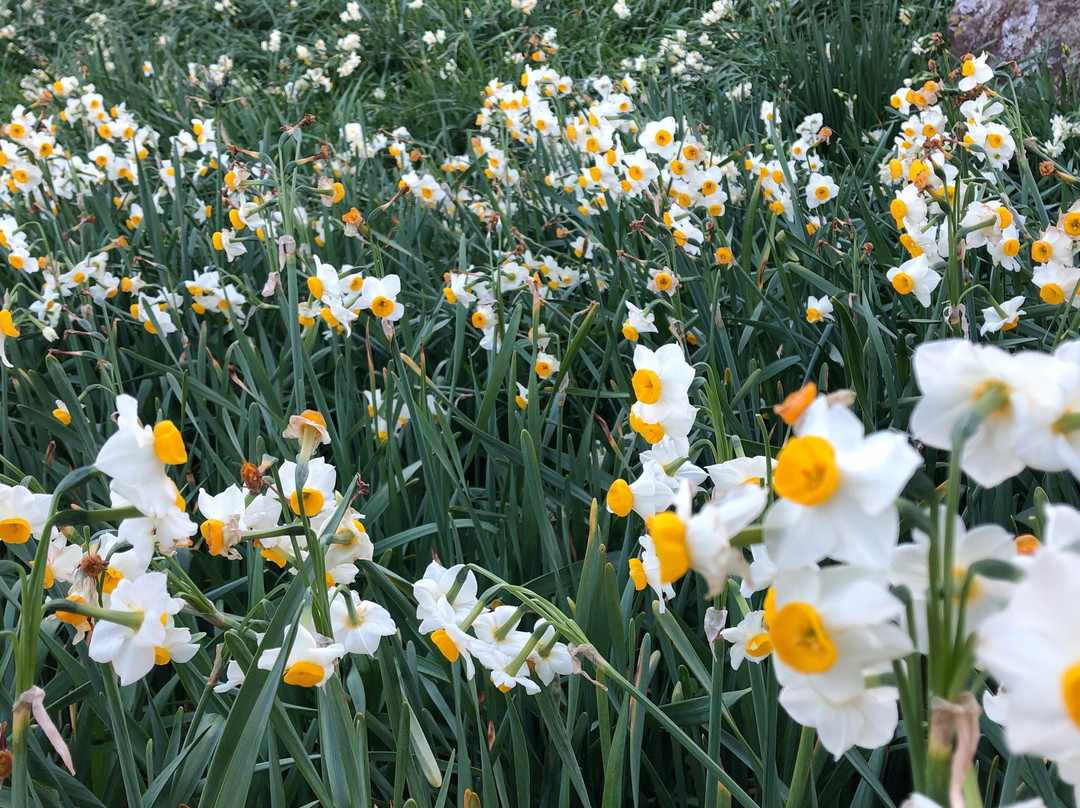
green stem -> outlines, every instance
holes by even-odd
[[[815,728],[804,726],[802,729],[793,773],[786,804],[786,808],[800,808],[803,802],[812,764],[814,743],[816,734]]]

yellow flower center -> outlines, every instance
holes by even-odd
[[[1065,294],[1063,289],[1058,284],[1050,282],[1042,286],[1040,290],[1040,298],[1046,303],[1053,305],[1061,304],[1065,299]]]
[[[809,604],[802,602],[793,602],[786,605],[776,613],[769,625],[770,636],[777,654],[786,665],[803,674],[813,674],[826,672],[836,663],[837,650],[826,630],[817,611]]]
[[[647,579],[642,562],[637,558],[633,558],[629,560],[629,574],[634,584],[636,591],[642,591],[647,585]]]
[[[893,276],[891,283],[894,289],[901,295],[906,295],[913,291],[915,284],[914,279],[907,273],[903,272],[899,272]]]
[[[818,200],[823,201],[829,199],[830,195],[830,189],[826,186],[820,185],[816,187],[814,192],[815,196]]]
[[[969,59],[963,62],[961,70],[963,76],[968,77],[974,76],[976,69],[974,61]]]
[[[771,636],[766,633],[759,633],[746,642],[746,651],[747,655],[755,659],[762,658],[772,653],[774,648]]]
[[[1042,263],[1047,262],[1052,255],[1053,251],[1051,245],[1047,242],[1043,240],[1038,240],[1032,244],[1032,256],[1035,261]]]
[[[612,484],[607,493],[606,504],[617,516],[624,517],[631,511],[634,497],[627,482],[622,479],[617,479]]]
[[[674,512],[666,511],[650,516],[646,521],[648,531],[653,540],[656,553],[660,563],[660,578],[662,584],[672,583],[685,575],[690,566],[689,552],[686,543],[686,528],[681,519]]]
[[[818,436],[804,436],[790,439],[778,455],[773,481],[777,494],[805,506],[815,506],[827,501],[839,486],[839,471],[836,465],[834,449],[828,441]]]
[[[663,129],[659,129],[655,135],[655,140],[656,144],[662,147],[665,147],[673,141],[673,137],[672,133]]]
[[[656,444],[664,437],[665,431],[661,423],[657,423],[653,424],[644,422],[641,418],[631,413],[629,420],[630,425],[633,430],[640,435],[650,444]]]
[[[27,520],[16,517],[12,517],[0,521],[0,542],[11,544],[23,544],[28,540],[31,534],[30,526]]]
[[[477,311],[472,314],[471,319],[472,325],[476,328],[482,330],[487,324],[487,317],[482,311]]]
[[[175,425],[169,420],[164,420],[155,425],[153,430],[154,440],[154,452],[161,461],[167,465],[181,465],[187,461],[187,454],[181,434]]]
[[[321,512],[325,501],[324,496],[321,491],[314,489],[304,488],[301,495],[304,512],[309,516],[315,515]],[[301,502],[297,492],[294,491],[290,497],[290,506],[294,513],[300,515]]]
[[[460,656],[460,651],[446,630],[442,629],[438,629],[431,634],[431,639],[443,656],[452,663],[456,661]]]
[[[275,549],[269,548],[264,548],[260,550],[260,555],[265,559],[273,563],[280,568],[284,568],[287,562],[287,558]]]
[[[636,328],[628,324],[625,324],[622,329],[622,335],[628,340],[637,342],[639,334]]]
[[[384,296],[378,296],[371,302],[371,310],[374,315],[381,318],[386,317],[393,313],[395,306],[394,302]]]
[[[309,277],[307,280],[307,287],[312,296],[320,299],[324,293],[324,286],[321,280],[316,277]]]
[[[632,383],[636,397],[642,404],[655,404],[661,396],[662,385],[657,373],[651,370],[639,369],[633,374]]]
[[[155,647],[154,652],[154,657],[155,665],[164,665],[171,661],[171,655],[167,648],[161,647]]]
[[[1064,218],[1063,228],[1068,236],[1075,238],[1080,237],[1080,211],[1067,214]]]
[[[634,165],[629,168],[628,173],[631,179],[635,181],[642,181],[644,174],[643,170],[640,166]]]
[[[7,308],[0,310],[0,331],[5,337],[14,338],[20,336],[20,331],[14,324],[13,318],[11,313]]]
[[[535,369],[537,374],[542,378],[546,378],[552,374],[552,366],[547,360],[541,360],[536,363]]]
[[[72,612],[59,610],[54,613],[58,619],[63,622],[76,627],[84,625],[87,621],[86,616]],[[77,603],[86,603],[85,599],[77,595],[70,595],[64,599]]]
[[[1002,243],[1002,250],[1005,255],[1009,257],[1014,257],[1019,254],[1020,248],[1020,242],[1016,239],[1008,239]]]
[[[987,142],[990,147],[996,149],[1000,148],[1003,143],[1003,136],[998,133],[992,133],[987,136]]]
[[[902,220],[907,215],[907,205],[902,199],[894,199],[890,204],[890,211],[894,219],[898,221]]]
[[[1041,545],[1039,539],[1032,534],[1026,534],[1015,537],[1014,542],[1017,555],[1026,556],[1034,555]]]
[[[287,668],[282,680],[287,684],[303,687],[312,687],[321,683],[324,677],[324,668],[319,664],[307,661],[300,661]]]
[[[1013,220],[1012,213],[1004,206],[1002,206],[997,209],[997,214],[999,222],[999,226],[1003,229],[1009,227]]]
[[[654,280],[657,288],[661,291],[666,291],[672,287],[673,279],[670,274],[663,272],[657,274]]]
[[[215,556],[220,554],[224,548],[224,538],[223,533],[224,523],[219,520],[212,519],[203,522],[200,528],[200,533],[207,544],[207,549],[210,554]]]
[[[1070,717],[1075,724],[1080,728],[1080,663],[1075,663],[1064,672],[1062,679],[1062,695],[1065,705]]]
[[[809,323],[818,323],[823,321],[823,316],[817,308],[811,307],[806,308],[806,321]]]

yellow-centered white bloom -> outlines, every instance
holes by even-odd
[[[774,649],[774,670],[782,688],[780,702],[798,723],[816,728],[823,745],[837,757],[854,745],[874,748],[890,741],[897,724],[896,688],[866,688],[866,676],[886,669],[891,662],[911,651],[911,641],[895,622],[903,612],[903,604],[888,591],[885,574],[846,566],[836,566],[825,569],[810,567],[779,571],[765,602],[764,618]]]
[[[769,510],[764,521],[764,538],[770,556],[781,569],[812,565],[827,557],[876,569],[887,569],[899,527],[895,501],[922,460],[901,434],[884,431],[865,436],[861,421],[842,405],[831,405],[826,396],[820,396],[808,407],[796,424],[795,433],[778,454],[772,480],[778,499]]]
[[[122,686],[130,684],[146,675],[157,664],[164,664],[172,660],[185,663],[197,652],[198,646],[190,642],[191,636],[189,630],[175,628],[172,617],[183,608],[184,602],[180,599],[171,597],[167,590],[167,576],[163,573],[149,573],[136,581],[122,580],[112,593],[109,603],[110,610],[126,612],[134,616],[139,624],[137,628],[103,620],[97,622],[92,635],[88,652],[91,659],[102,663],[111,662]]]
[[[334,498],[334,491],[336,484],[336,468],[319,456],[310,460],[308,467],[308,476],[300,493],[296,489],[296,463],[289,461],[282,464],[278,474],[278,481],[282,495],[294,514],[300,515],[302,506],[304,512],[309,518],[317,515],[327,508],[333,509],[335,505]]]
[[[346,652],[344,646],[338,643],[320,644],[312,633],[301,623],[296,627],[294,640],[287,657],[282,679],[285,684],[307,687],[322,686],[333,673],[336,661]],[[272,670],[284,648],[274,648],[264,650],[258,661],[258,668],[264,670]]]
[[[165,473],[166,465],[184,465],[187,461],[187,454],[181,434],[171,420],[162,420],[153,427],[143,425],[137,415],[138,402],[130,396],[120,394],[116,401],[118,415],[117,430],[103,445],[95,461],[95,467],[111,478],[110,486],[113,491],[148,516],[164,514],[175,509],[178,494],[175,484]]]
[[[762,512],[767,498],[763,489],[753,486],[744,486],[730,491],[707,503],[695,514],[692,510],[692,488],[685,482],[676,498],[676,510],[660,512],[645,521],[660,564],[660,584],[671,584],[692,569],[704,577],[710,594],[720,592],[725,585],[730,572],[745,574],[746,564],[741,550],[731,545],[731,538],[748,525]]]
[[[976,651],[979,660],[1006,691],[998,697],[1003,708],[1002,719],[1010,752],[1048,758],[1058,764],[1060,777],[1080,792],[1080,555],[1047,547],[1038,553],[1024,580],[1017,585],[1007,607],[984,623],[980,631]]]

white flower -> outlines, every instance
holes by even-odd
[[[723,630],[720,635],[731,644],[730,661],[733,668],[737,670],[745,659],[758,664],[772,653],[773,646],[764,622],[764,611],[751,611],[737,626]]]
[[[129,625],[100,620],[94,629],[89,646],[89,657],[100,663],[111,662],[123,685],[131,684],[146,675],[157,664],[164,664],[172,658],[181,663],[189,660],[199,648],[190,642],[190,632],[186,629],[176,629],[171,618],[183,608],[184,602],[169,595],[167,589],[167,576],[163,573],[150,573],[135,581],[121,580],[109,599],[110,610],[130,613],[138,624],[137,628]]]
[[[826,321],[833,322],[834,305],[828,295],[819,297],[809,296],[807,300],[805,312],[805,318],[808,323],[820,323]]]
[[[1039,419],[1049,426],[1062,398],[1063,379],[1070,372],[1066,364],[1042,353],[1028,352],[1015,358],[995,346],[974,344],[961,338],[922,343],[914,351],[913,367],[922,397],[912,413],[910,428],[915,438],[935,448],[951,449],[954,430],[959,422],[973,412],[977,404],[996,407],[982,419],[964,447],[961,461],[963,470],[979,485],[992,487],[1019,473],[1026,465],[1021,449],[1028,454],[1032,448],[1018,444],[1018,432]]]
[[[744,572],[746,565],[741,550],[731,545],[730,539],[748,525],[762,512],[767,498],[763,489],[753,486],[740,486],[707,503],[696,514],[692,513],[692,492],[689,483],[684,483],[677,497],[675,511],[660,512],[645,521],[660,564],[660,583],[666,585],[682,577],[691,568],[705,578],[709,593],[720,592],[726,583],[730,571]]]
[[[827,557],[876,569],[888,568],[889,555],[898,538],[898,518],[894,502],[922,460],[901,434],[885,431],[864,435],[862,422],[845,407],[831,404],[823,395],[807,408],[795,427],[796,436],[790,438],[778,455],[772,483],[779,498],[770,508],[764,521],[764,537],[769,554],[781,570],[815,563]]]
[[[813,210],[838,196],[839,187],[831,177],[815,172],[810,175],[806,188],[806,201],[809,209]]]
[[[646,153],[656,155],[665,160],[670,160],[678,153],[679,145],[675,138],[675,134],[677,130],[677,125],[674,117],[668,116],[659,121],[649,122],[639,136],[638,141]]]
[[[21,544],[27,542],[31,536],[40,539],[44,538],[42,534],[49,516],[52,497],[47,494],[35,494],[22,485],[10,486],[0,483],[0,543],[11,544]]]
[[[988,55],[984,52],[978,57],[972,57],[964,61],[961,66],[962,77],[958,83],[958,89],[962,92],[967,92],[974,89],[977,85],[984,84],[994,77],[993,69],[987,65]]]
[[[246,677],[244,672],[236,660],[230,660],[226,668],[226,681],[219,683],[213,689],[215,693],[223,693],[238,689],[243,685]]]
[[[404,315],[404,306],[397,301],[397,296],[400,292],[400,278],[396,275],[388,275],[384,278],[370,277],[365,278],[358,304],[361,309],[369,309],[373,315],[392,323]]]
[[[560,642],[552,642],[555,638],[555,627],[548,626],[528,658],[536,675],[544,685],[549,685],[556,675],[570,675],[573,670],[573,662],[567,644]]]
[[[661,347],[655,352],[641,345],[636,346],[634,356],[635,372],[632,379],[635,396],[640,404],[639,415],[648,422],[662,422],[672,411],[683,408],[688,400],[688,391],[695,378],[695,371],[685,360],[682,349],[676,342]]]
[[[396,626],[388,611],[379,604],[369,601],[362,601],[355,592],[340,591],[331,604],[331,624],[335,641],[341,644],[348,653],[373,655],[377,651],[381,638],[395,634],[397,630]],[[345,597],[351,598],[356,616],[354,620],[346,602]]]
[[[282,464],[278,474],[278,481],[282,495],[288,503],[293,513],[299,515],[301,511],[301,498],[304,511],[310,519],[328,508],[332,510],[335,506],[334,491],[336,484],[336,469],[319,456],[310,460],[308,467],[308,476],[299,495],[296,490],[296,463],[289,461]]]
[[[766,601],[765,620],[774,649],[774,671],[783,689],[779,701],[797,722],[817,729],[823,745],[838,758],[853,745],[876,747],[890,741],[897,723],[896,688],[866,688],[865,676],[911,651],[910,638],[893,622],[903,613],[903,604],[888,591],[884,575],[852,567],[836,566],[824,570],[812,567],[780,571]]]
[[[1004,708],[1003,722],[1010,752],[1048,758],[1058,764],[1061,778],[1076,788],[1080,783],[1080,606],[1080,555],[1044,547],[1037,555],[1025,579],[1017,586],[1007,608],[984,623],[976,650],[978,659],[1006,691],[1001,697]]]
[[[922,306],[931,306],[931,295],[940,283],[941,276],[930,267],[926,254],[922,254],[907,261],[899,266],[888,271],[887,278],[898,293],[903,296],[913,292]]]
[[[320,645],[313,634],[304,626],[297,624],[293,643],[286,660],[283,676],[283,683],[305,687],[322,686],[333,673],[336,661],[346,652],[344,646],[336,643],[324,645]],[[264,670],[272,670],[284,648],[265,649],[258,661],[258,668]]]
[[[137,414],[137,401],[130,396],[121,395],[116,398],[118,430],[102,446],[95,461],[95,467],[111,478],[110,488],[147,516],[163,514],[176,508],[178,493],[175,485],[165,473],[165,465],[184,465],[187,461],[187,454],[180,432],[170,420],[161,421],[152,428],[141,424]]]
[[[461,575],[465,568],[462,563],[446,569],[436,561],[432,561],[428,566],[422,579],[413,584],[413,595],[417,602],[417,618],[420,622],[418,629],[421,633],[427,633],[445,624],[445,618],[439,611],[439,604],[445,601],[456,621],[463,620],[477,604],[477,581],[474,573],[470,570]],[[455,587],[460,576],[462,581],[454,597],[450,600],[450,593]]]
[[[722,463],[706,466],[705,470],[714,486],[714,495],[722,493],[742,485],[754,484],[759,486],[764,485],[768,474],[769,462],[765,456],[735,458]],[[775,461],[771,461],[771,465],[775,466]]]
[[[1010,330],[1018,324],[1020,315],[1027,313],[1021,307],[1026,299],[1020,295],[1002,303],[999,307],[989,307],[982,310],[984,322],[980,329],[980,336],[1004,330]]]

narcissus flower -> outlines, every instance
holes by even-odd
[[[922,306],[931,306],[931,295],[940,283],[941,276],[934,270],[930,266],[926,255],[921,254],[898,266],[889,270],[886,276],[898,294],[904,295],[914,294]]]
[[[157,664],[164,664],[171,660],[186,662],[198,651],[198,646],[190,642],[191,635],[187,629],[177,629],[173,623],[173,616],[183,608],[183,600],[171,597],[167,589],[167,576],[163,573],[149,573],[136,581],[122,580],[110,596],[109,607],[111,611],[128,613],[132,621],[124,623],[99,620],[92,634],[88,652],[91,659],[100,663],[111,662],[123,685],[131,684],[146,675]]]
[[[981,310],[984,321],[979,333],[984,336],[989,333],[1011,330],[1018,325],[1020,316],[1026,312],[1021,308],[1024,304],[1025,298],[1020,294],[1003,303],[998,307],[992,306]]]
[[[187,452],[180,431],[171,420],[162,420],[153,427],[143,425],[137,415],[138,402],[130,396],[120,394],[116,401],[118,416],[118,429],[103,445],[95,461],[95,467],[111,478],[110,488],[148,516],[160,515],[175,509],[178,493],[175,485],[165,472],[167,465],[184,465],[187,461]]]
[[[307,687],[323,686],[333,673],[336,661],[345,653],[344,645],[337,643],[320,644],[312,633],[301,623],[296,627],[294,640],[286,661],[282,679],[285,684]],[[272,670],[284,648],[265,649],[258,661],[258,668],[264,670]]]
[[[372,655],[377,651],[381,638],[395,634],[397,630],[396,626],[388,611],[377,603],[361,600],[356,592],[339,591],[331,604],[331,623],[335,641],[341,644],[348,653]],[[351,610],[346,599],[350,598],[352,602]]]
[[[234,548],[244,540],[244,532],[275,527],[282,511],[280,505],[271,495],[257,494],[248,504],[243,490],[233,484],[215,497],[204,490],[199,491],[198,508],[204,519],[200,527],[200,533],[205,541],[208,552],[212,555],[221,555],[232,560],[242,557]]]
[[[838,758],[853,745],[875,748],[891,740],[897,724],[896,688],[866,688],[866,675],[911,651],[911,641],[895,622],[903,612],[903,603],[889,592],[884,574],[846,566],[836,566],[825,569],[810,567],[779,571],[765,603],[765,620],[774,649],[774,671],[783,688],[779,702],[799,724],[816,727],[823,745]]]
[[[764,622],[764,611],[751,611],[737,626],[723,630],[720,635],[731,644],[730,661],[733,669],[737,670],[745,659],[758,664],[773,652],[773,643]]]
[[[331,441],[324,416],[316,410],[305,410],[301,413],[290,417],[288,425],[283,433],[283,437],[303,441],[306,434],[312,436],[315,444],[329,445]]]
[[[9,544],[23,544],[31,538],[43,539],[42,533],[48,520],[51,498],[48,494],[35,494],[22,485],[10,486],[0,483],[0,543]]]
[[[838,195],[839,187],[831,177],[815,172],[810,175],[806,188],[806,201],[808,208],[812,210],[826,203]]]
[[[709,593],[716,593],[722,590],[731,571],[744,572],[746,566],[741,550],[732,546],[730,540],[760,514],[766,503],[766,494],[761,488],[744,486],[730,491],[704,505],[697,513],[693,513],[691,486],[684,484],[677,497],[675,511],[663,511],[646,520],[647,529],[660,564],[660,582],[665,585],[677,581],[691,569],[705,577]]]
[[[984,52],[978,57],[970,56],[961,63],[961,77],[958,83],[958,89],[962,92],[970,91],[980,84],[984,84],[992,79],[994,74],[993,69],[987,65],[988,55]]]
[[[389,322],[395,322],[404,315],[404,306],[396,300],[401,288],[399,276],[395,275],[388,275],[384,278],[370,277],[365,278],[358,303],[360,308],[370,310],[373,315]]]
[[[768,511],[764,523],[765,542],[770,555],[781,569],[813,564],[827,557],[878,569],[888,569],[889,554],[897,539],[899,526],[895,500],[922,460],[901,434],[883,431],[864,436],[862,422],[844,406],[831,404],[823,395],[807,408],[796,425],[795,432],[778,455],[772,483],[779,498]]]
[[[640,405],[639,416],[648,422],[662,422],[668,415],[685,407],[688,400],[688,391],[695,378],[694,368],[685,361],[682,349],[676,342],[660,347],[656,352],[641,345],[636,346],[634,354],[635,371],[631,380],[636,398]]]
[[[13,339],[19,337],[21,333],[14,323],[13,316],[10,310],[5,308],[0,310],[0,363],[9,368],[13,366],[6,354],[5,343],[6,339]]]
[[[639,136],[637,140],[646,153],[656,155],[665,160],[669,160],[675,157],[679,150],[679,144],[676,140],[677,125],[674,117],[668,116],[659,121],[649,122]]]
[[[278,480],[281,492],[292,511],[298,516],[301,512],[301,499],[304,513],[313,518],[325,509],[335,507],[334,494],[336,483],[336,469],[319,456],[309,461],[307,478],[300,493],[296,489],[296,464],[290,461],[283,463],[278,474]]]
[[[922,395],[911,416],[911,431],[914,437],[935,448],[951,449],[955,425],[979,408],[985,412],[977,428],[964,446],[961,463],[964,470],[976,483],[991,488],[1022,471],[1030,448],[1018,446],[1017,432],[1035,419],[1047,425],[1054,420],[1054,412],[1059,405],[1064,376],[1070,372],[1067,365],[1041,353],[1026,352],[1020,361],[995,346],[974,344],[961,338],[924,343],[915,349],[913,363],[916,379]]]
[[[1000,695],[1002,719],[1010,752],[1048,758],[1058,764],[1060,777],[1080,792],[1080,606],[1080,555],[1045,547],[1036,556],[1025,579],[1018,584],[1006,609],[986,621],[979,632],[976,656],[1006,691]]]
[[[805,318],[808,323],[820,323],[833,320],[834,305],[828,296],[823,296],[819,297],[809,296],[807,300],[805,311]]]

